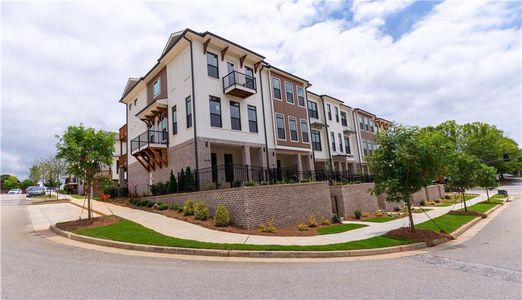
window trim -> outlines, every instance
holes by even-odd
[[[340,153],[344,153],[343,140],[343,135],[340,133],[338,133],[339,150],[338,152]]]
[[[290,141],[295,143],[299,143],[299,129],[297,119],[296,117],[292,116],[289,115],[288,117],[289,131],[289,135]],[[292,137],[291,120],[295,121],[295,124],[296,140],[293,140]]]
[[[308,99],[308,103],[309,103],[315,104],[315,110],[310,109],[310,108],[309,104],[307,108],[309,113],[308,114],[310,118],[319,119],[318,104],[319,103],[309,100]],[[313,116],[311,116],[310,112],[313,111],[315,112],[315,115]]]
[[[171,109],[171,114],[173,130],[172,129],[173,135],[176,135],[178,133],[177,124],[178,123],[177,118],[177,107],[175,104]]]
[[[297,98],[297,104],[300,108],[301,107],[305,108],[306,106],[306,101],[305,92],[304,88],[300,86],[296,86]],[[302,90],[303,92],[303,101],[304,105],[300,105],[299,100],[299,90]]]
[[[327,112],[328,120],[332,121],[332,116],[331,105],[329,104],[327,104]]]
[[[307,144],[311,143],[310,142],[310,135],[309,131],[310,131],[308,127],[308,121],[305,119],[300,118],[300,124],[301,138],[301,142]],[[304,123],[307,129],[306,135],[307,134],[308,141],[305,141],[303,137],[303,132],[304,134],[303,127],[303,123]]]
[[[336,148],[335,135],[335,134],[332,130],[330,133],[330,137],[332,141],[331,142],[332,151],[337,152]]]
[[[312,150],[315,151],[322,151],[322,146],[321,135],[320,131],[316,130],[311,130],[311,138],[310,140],[312,144]],[[318,136],[318,141],[314,141],[313,138],[315,135]],[[318,145],[318,149],[316,149],[315,150],[314,145]]]
[[[231,130],[240,131],[242,131],[241,116],[241,106],[239,102],[235,101],[229,101],[230,116],[231,124]],[[235,107],[237,103],[238,113],[239,114],[238,118],[233,117],[232,114],[232,108],[234,105]],[[232,120],[234,119],[238,119],[239,123],[239,129],[233,128],[233,124]]]
[[[279,101],[283,101],[282,96],[281,84],[281,80],[279,78],[272,76],[272,82],[271,80],[272,88],[272,95],[273,99]],[[274,80],[278,81],[279,82],[279,86],[278,91],[279,89],[279,97],[281,98],[277,98],[275,95],[275,89],[276,89],[274,84]]]
[[[349,136],[344,135],[343,137],[344,139],[344,144],[345,142],[344,149],[345,147],[344,151],[346,154],[350,154],[350,155],[352,154],[351,151],[350,139]],[[348,150],[350,151],[347,151]]]
[[[276,136],[277,140],[286,141],[286,126],[285,121],[284,114],[280,113],[275,113],[276,116],[275,121]],[[282,117],[281,118],[283,122],[283,129],[282,127],[284,134],[284,139],[281,139],[279,136],[279,128],[277,122],[278,117]]]
[[[154,98],[161,94],[161,78],[157,78],[153,83],[153,98]],[[158,83],[158,89],[157,93],[154,92],[156,91],[154,91],[156,83]]]
[[[348,125],[348,121],[346,112],[342,111],[341,110],[340,115],[341,125],[345,127],[349,126]],[[344,119],[343,117],[344,115]]]
[[[294,84],[290,82],[285,80],[284,82],[285,84],[285,89],[284,87],[285,93],[286,103],[290,104],[295,105],[295,100],[293,96],[294,96]],[[290,102],[288,101],[288,97],[287,84],[291,85],[291,88],[292,102]]]
[[[219,79],[219,60],[219,56],[212,52],[208,51],[207,51],[206,55],[207,61],[207,76],[212,78],[220,80]],[[213,55],[216,59],[216,63],[217,62],[216,66],[212,65],[210,65],[208,61],[208,57],[209,55]],[[217,77],[215,77],[209,74],[209,66],[217,68],[216,69]]]
[[[338,123],[340,122],[339,113],[339,108],[336,106],[334,106],[335,116],[337,124]]]
[[[209,108],[210,124],[211,128],[223,128],[222,116],[222,112],[221,99],[218,97],[214,97],[216,96],[209,95]],[[212,112],[210,108],[210,106],[212,102],[217,102],[219,105],[219,126],[216,126],[212,124],[212,118],[213,114],[215,116],[218,114]]]
[[[249,128],[249,132],[252,133],[259,133],[259,129],[257,117],[257,107],[253,105],[247,105],[247,113]],[[255,121],[250,120],[250,112],[252,107],[255,115]],[[252,131],[250,126],[251,122],[255,122],[256,126],[256,131]]]
[[[186,117],[186,128],[188,129],[193,127],[193,120],[192,101],[191,96],[187,96],[185,99]],[[190,106],[190,116],[188,113],[189,109],[188,109]],[[190,101],[190,105],[188,105],[189,103]],[[189,125],[190,122],[190,127]]]

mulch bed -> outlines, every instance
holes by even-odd
[[[55,225],[60,229],[65,231],[69,231],[71,232],[77,229],[84,228],[94,228],[106,226],[118,223],[121,219],[116,216],[103,216],[94,218],[93,218],[91,223],[88,219],[81,219],[73,221],[58,223]]]
[[[486,214],[479,212],[475,211],[451,210],[446,214],[455,215],[466,215],[475,216],[483,218],[486,218],[487,216]]]
[[[433,245],[433,241],[439,239],[452,239],[450,235],[444,232],[438,233],[431,230],[423,229],[416,229],[412,232],[409,227],[402,227],[397,229],[392,230],[386,233],[386,235],[394,237],[404,238],[418,242],[426,242],[429,246]]]

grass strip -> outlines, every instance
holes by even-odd
[[[210,249],[238,250],[283,251],[324,251],[347,250],[370,249],[404,245],[414,243],[414,241],[399,238],[384,236],[379,236],[357,241],[324,245],[301,246],[293,245],[265,245],[243,244],[211,243],[177,238],[164,235],[129,220],[123,219],[119,223],[97,228],[86,228],[74,230],[74,233],[87,236],[124,242],[151,245],[175,247]]]
[[[369,225],[360,224],[351,223],[347,224],[336,224],[325,227],[321,227],[317,229],[317,234],[321,235],[330,234],[334,234],[348,231],[364,227],[366,227]]]
[[[432,230],[436,232],[440,232],[440,228],[434,223],[438,224],[446,233],[451,233],[453,232],[465,224],[476,218],[476,216],[462,215],[454,215],[447,214],[439,216],[433,219],[435,223],[433,221],[429,220],[422,223],[416,225],[415,227],[421,229],[427,229]]]
[[[469,212],[470,211],[474,211],[484,213],[500,204],[496,203],[489,203],[484,201],[484,202],[477,203],[473,205],[468,207]],[[459,209],[462,210],[464,209]]]

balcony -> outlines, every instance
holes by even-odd
[[[249,97],[257,92],[256,83],[255,77],[250,76],[237,71],[233,71],[223,77],[223,81],[224,93],[233,96],[239,97],[244,99]]]
[[[147,171],[155,170],[157,166],[160,168],[167,167],[168,161],[167,153],[168,141],[168,132],[164,131],[147,130],[143,133],[131,141],[131,153]]]

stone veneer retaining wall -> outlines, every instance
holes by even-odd
[[[313,182],[309,183],[259,186],[233,188],[156,196],[146,198],[152,201],[158,202],[183,204],[187,199],[204,203],[210,210],[212,216],[218,205],[224,205],[230,213],[234,224],[245,228],[257,228],[259,224],[264,223],[271,218],[275,226],[282,228],[292,227],[302,223],[306,223],[309,214],[314,214],[318,221],[320,216],[331,217],[332,213],[329,188],[327,182]]]
[[[346,218],[353,216],[353,212],[358,209],[362,212],[367,212],[371,213],[376,211],[377,209],[392,210],[394,206],[401,206],[404,204],[386,202],[384,196],[376,196],[371,194],[369,190],[375,185],[372,183],[364,183],[360,184],[331,186],[330,187],[331,200],[333,211]],[[418,192],[413,195],[413,200],[417,203],[421,200],[434,200],[440,198],[438,185],[432,185],[427,188],[427,193],[424,189]],[[444,190],[443,185],[440,185],[443,192]]]

